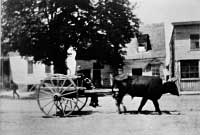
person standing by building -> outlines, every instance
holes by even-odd
[[[12,79],[11,82],[11,88],[13,91],[13,97],[14,99],[16,94],[19,100],[20,96],[17,92],[18,86]]]

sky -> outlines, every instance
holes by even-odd
[[[169,39],[171,35],[172,27],[171,23],[173,22],[186,21],[200,21],[200,0],[131,0],[129,1],[133,3],[137,2],[137,6],[135,10],[136,15],[137,15],[144,24],[158,23],[163,22],[165,23],[166,42],[170,43],[169,42]]]
[[[146,23],[159,22],[164,21],[168,22],[181,21],[196,20],[200,20],[200,0],[129,0],[132,2],[137,2],[138,4],[136,10],[136,12],[143,22]]]

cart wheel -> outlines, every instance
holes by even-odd
[[[88,100],[88,97],[80,96],[82,97],[78,97],[77,105],[75,109],[75,111],[81,111],[85,106]]]
[[[42,81],[37,91],[37,101],[40,109],[46,116],[51,117],[61,116],[64,117],[70,115],[77,107],[78,101],[79,103],[78,94],[78,90],[73,80],[69,77],[65,75],[58,74],[54,74],[54,75],[48,77]]]

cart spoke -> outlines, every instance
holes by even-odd
[[[76,101],[72,99],[68,98],[62,97],[64,100],[68,102],[69,101],[74,102],[75,105],[76,103]]]
[[[71,91],[73,92],[68,92],[62,95],[63,96],[65,96],[70,95],[78,92],[75,91]]]
[[[70,106],[72,109],[72,101],[70,101]]]
[[[53,80],[53,78],[50,78],[50,80],[51,84],[55,87]]]
[[[62,88],[66,82],[66,79],[64,79],[62,84],[61,85]]]
[[[60,87],[58,91],[60,91],[58,92],[62,94],[64,90],[63,85],[61,88]]]
[[[67,86],[67,88],[71,87],[73,84],[71,82],[71,84]]]
[[[40,92],[42,94],[51,95],[52,97],[53,94],[51,92],[47,91],[41,89]]]
[[[78,102],[80,102],[79,98],[77,101],[78,101],[75,107],[77,108],[78,111],[80,108],[78,105]]]
[[[57,115],[58,109],[57,105],[55,105],[56,107],[55,106],[56,113]],[[55,104],[55,102],[53,103]]]
[[[53,106],[56,104],[52,104],[52,107],[51,105],[50,109],[47,114],[49,115],[49,114],[53,108]]]
[[[71,110],[73,108],[72,103],[70,100],[69,102],[65,104],[65,111],[67,107],[69,109]],[[70,105],[71,106],[68,105],[69,103]]]
[[[76,85],[72,80],[68,80],[72,83],[70,84],[73,84],[73,86],[77,86]]]
[[[60,92],[59,86],[60,87],[61,87],[60,84],[60,80],[61,82],[60,77],[61,76],[59,76],[56,81],[56,92]]]
[[[79,99],[78,98],[78,102],[84,104],[86,102],[84,102]]]
[[[79,111],[80,107],[79,108],[78,103],[76,106]]]
[[[59,86],[59,82],[60,78],[59,76],[56,81],[56,86],[58,87]]]
[[[53,100],[50,101],[42,107],[41,108],[43,109],[49,105],[51,103],[53,103]]]
[[[59,85],[60,85],[60,88],[58,90],[59,93],[62,93],[64,89],[63,88],[66,82],[66,79],[63,80],[64,79],[60,79],[63,81],[61,81]]]
[[[46,97],[39,97],[40,100],[52,99],[52,97],[48,97],[50,96]]]
[[[61,104],[63,104],[60,100],[60,104],[63,115],[65,115],[65,109],[63,109],[63,105]]]
[[[56,87],[53,81],[53,78],[51,78],[50,81],[54,89],[53,88],[54,92],[57,92],[56,88],[55,90]]]
[[[55,92],[52,88],[51,86],[50,86],[46,83],[43,84],[47,87],[44,88],[48,88],[51,92],[51,93],[55,93]]]
[[[61,109],[58,103],[58,101],[56,101],[55,103],[56,109],[56,113],[58,108],[59,111],[62,111],[62,107]]]

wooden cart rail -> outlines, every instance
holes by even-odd
[[[76,90],[81,91],[86,90],[86,87],[42,87],[40,88],[46,91],[49,90],[56,90],[54,89],[65,91],[75,91]]]

